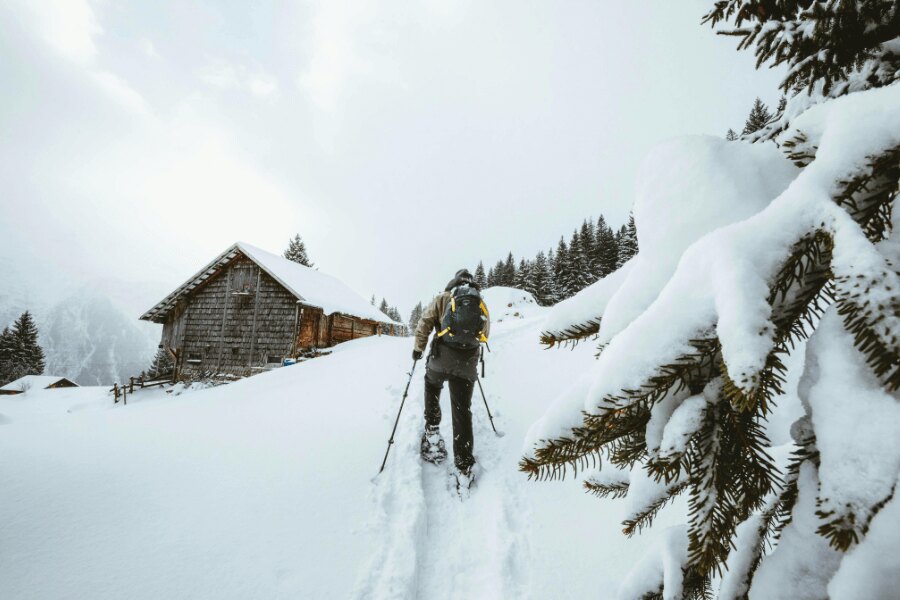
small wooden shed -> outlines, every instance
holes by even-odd
[[[32,389],[37,390],[76,387],[80,387],[77,384],[66,378],[57,376],[33,375],[27,375],[5,385],[0,388],[0,395],[11,395],[23,393]]]
[[[346,341],[378,334],[400,335],[404,326],[394,322],[338,279],[239,241],[230,247],[143,315],[141,319],[163,324],[161,346],[170,352],[176,363],[176,379],[193,379],[218,376],[245,376],[282,363],[285,358],[293,358]]]

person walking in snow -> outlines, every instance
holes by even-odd
[[[424,409],[425,427],[421,442],[421,453],[424,460],[438,465],[446,458],[447,452],[439,430],[441,419],[440,395],[444,382],[448,382],[450,391],[454,458],[458,487],[468,489],[474,480],[473,469],[474,465],[471,403],[482,343],[487,341],[490,325],[489,315],[477,285],[468,270],[462,269],[455,274],[442,293],[437,296],[424,311],[416,328],[413,360],[422,359],[431,333],[435,332],[426,365]]]

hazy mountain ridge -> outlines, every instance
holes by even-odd
[[[89,287],[83,287],[62,296],[62,300],[50,299],[49,293],[41,300],[31,286],[19,280],[6,280],[13,282],[0,293],[0,326],[11,324],[26,309],[34,314],[46,360],[45,373],[67,377],[82,385],[108,385],[137,375],[150,364],[159,336],[158,326],[144,323],[101,293]]]

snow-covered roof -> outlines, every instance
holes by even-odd
[[[62,381],[66,381],[76,386],[78,385],[66,378],[58,376],[42,375],[26,375],[0,388],[0,392],[18,392],[25,391],[29,389],[46,389],[53,385]]]
[[[393,323],[392,320],[337,278],[279,256],[243,242],[236,242],[143,315],[141,319],[162,323],[180,298],[190,293],[240,254],[251,260],[304,304],[322,308],[326,314],[340,313],[385,323]]]

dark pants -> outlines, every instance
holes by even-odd
[[[437,427],[441,421],[440,394],[445,381],[449,382],[453,435],[453,444],[454,458],[457,468],[464,471],[469,469],[475,462],[472,452],[473,448],[473,440],[471,402],[474,386],[473,381],[427,369],[425,377],[425,421],[428,426]]]

